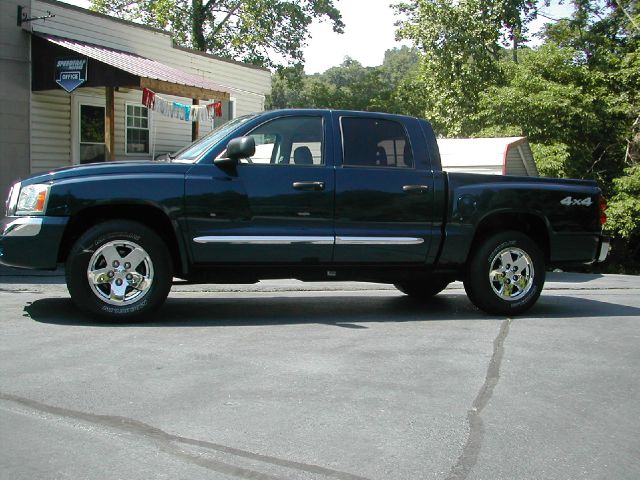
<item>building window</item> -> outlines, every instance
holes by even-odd
[[[126,104],[126,154],[147,154],[150,152],[149,145],[149,122],[148,109],[142,105]]]
[[[213,129],[220,126],[235,118],[235,99],[232,99],[228,101],[222,101],[222,117],[215,117],[213,120]]]
[[[80,109],[80,163],[92,163],[105,161],[105,106],[81,104]]]

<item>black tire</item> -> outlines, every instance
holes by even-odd
[[[490,314],[503,315],[516,315],[524,312],[535,304],[543,288],[545,279],[545,262],[543,253],[535,242],[525,234],[515,231],[506,231],[491,236],[484,240],[472,255],[468,264],[464,285],[466,293],[473,304],[480,309]]]
[[[139,223],[126,220],[114,220],[99,224],[89,229],[76,241],[69,254],[66,264],[66,282],[73,302],[84,312],[108,321],[119,322],[143,319],[161,305],[165,300],[170,290],[172,282],[172,264],[170,255],[164,242],[154,231]],[[113,259],[109,265],[107,259]],[[96,279],[91,282],[90,276]]]
[[[451,282],[450,279],[436,278],[403,282],[394,284],[396,288],[405,294],[417,300],[427,300],[432,298],[444,290]]]

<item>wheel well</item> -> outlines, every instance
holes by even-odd
[[[481,221],[476,230],[468,255],[468,258],[486,238],[498,232],[509,230],[519,231],[530,237],[539,247],[543,253],[545,258],[545,262],[549,263],[550,255],[550,242],[548,229],[543,219],[533,214],[517,213],[500,213],[489,216]]]
[[[108,220],[131,220],[142,224],[154,230],[166,243],[172,259],[174,275],[185,274],[181,259],[181,255],[175,231],[168,216],[162,211],[156,207],[139,205],[124,205],[99,206],[87,208],[73,215],[65,230],[58,253],[58,262],[65,262],[72,247],[79,237],[91,227]]]

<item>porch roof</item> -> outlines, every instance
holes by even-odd
[[[39,37],[56,46],[82,55],[127,74],[119,77],[121,85],[114,85],[114,80],[119,75],[103,75],[109,82],[105,81],[103,86],[149,88],[155,92],[197,99],[205,99],[228,100],[230,96],[230,90],[201,76],[195,75],[147,58],[131,53],[81,41],[44,34],[33,33],[34,37]],[[95,79],[88,85],[97,86],[96,82],[100,84],[101,78]]]

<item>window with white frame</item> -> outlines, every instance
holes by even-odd
[[[150,137],[149,132],[149,113],[147,108],[141,105],[131,104],[126,104],[126,154],[148,154],[150,151],[149,141]]]
[[[220,126],[235,118],[235,98],[232,97],[229,101],[222,101],[222,117],[214,117],[212,126],[215,128]]]

